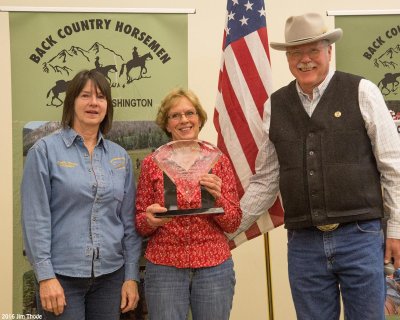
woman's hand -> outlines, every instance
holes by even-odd
[[[172,218],[159,218],[155,217],[156,212],[157,213],[162,213],[167,211],[166,207],[162,207],[158,204],[152,204],[146,208],[146,220],[149,225],[154,228],[156,228],[162,226],[166,223],[172,220]]]
[[[55,278],[50,278],[52,279],[43,280],[39,282],[40,290],[39,288],[40,294],[40,298],[42,307],[45,311],[52,312],[57,316],[63,313],[66,303],[63,289],[59,281]]]
[[[120,308],[122,313],[125,313],[136,308],[139,300],[138,286],[135,280],[126,280],[123,284],[121,291],[121,304]]]
[[[216,199],[218,199],[221,195],[221,190],[222,182],[221,178],[220,178],[214,174],[204,174],[200,179],[200,184],[205,187],[208,192]]]

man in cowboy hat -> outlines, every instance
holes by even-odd
[[[288,18],[285,27],[285,43],[270,42],[271,47],[285,52],[290,70],[296,80],[275,92],[266,103],[265,130],[265,140],[257,159],[256,171],[241,202],[242,211],[255,219],[244,222],[248,225],[272,205],[280,189],[285,211],[285,226],[288,230],[288,260],[290,285],[298,319],[339,319],[340,309],[340,293],[343,300],[346,320],[383,320],[385,299],[383,235],[381,228],[381,219],[384,215],[384,210],[391,216],[388,222],[385,260],[389,261],[394,258],[396,268],[400,266],[400,182],[400,139],[379,89],[371,82],[354,75],[330,70],[332,44],[342,37],[342,29],[328,31],[321,16],[312,12]],[[242,225],[238,233],[247,226]]]

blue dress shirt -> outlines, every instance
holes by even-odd
[[[73,129],[67,128],[58,131],[39,140],[29,151],[26,158],[21,188],[22,220],[25,248],[36,275],[38,281],[51,278],[58,274],[73,277],[95,277],[114,272],[125,265],[125,280],[139,280],[138,266],[142,240],[135,230],[134,218],[135,187],[130,156],[122,147],[106,139],[100,134],[91,158],[82,138]]]

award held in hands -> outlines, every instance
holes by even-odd
[[[222,154],[220,150],[215,146],[207,142],[199,140],[176,140],[168,143],[158,148],[153,154],[153,158],[164,174],[164,192],[165,206],[168,210],[167,212],[154,215],[159,218],[164,218],[185,215],[212,214],[219,214],[224,212],[222,208],[213,206],[215,201],[213,197],[199,182],[201,176],[208,173]],[[177,203],[178,197],[189,207],[195,195],[201,193],[201,207],[196,208],[178,208]]]

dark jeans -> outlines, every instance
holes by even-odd
[[[123,266],[122,268],[112,273],[98,277],[84,278],[79,278],[56,275],[62,287],[63,287],[66,300],[66,305],[64,311],[61,315],[57,316],[53,313],[45,311],[41,311],[44,315],[44,319],[51,320],[116,320],[120,318],[121,289],[124,279],[125,271]],[[40,298],[38,298],[38,305],[40,305]]]

